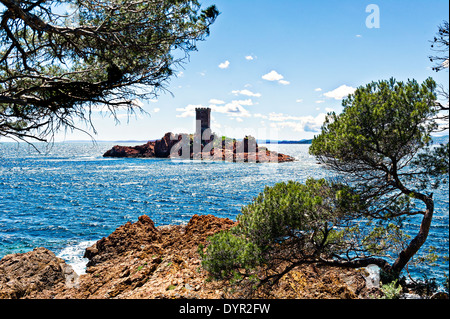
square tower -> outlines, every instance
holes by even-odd
[[[198,126],[198,121],[200,121],[201,136],[203,136],[203,132],[208,129],[210,129],[210,123],[211,113],[211,109],[209,108],[196,108],[196,122]]]

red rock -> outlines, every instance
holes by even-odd
[[[147,215],[139,217],[139,221],[133,224],[129,222],[118,228],[110,235],[101,239],[92,246],[86,249],[84,257],[89,259],[87,266],[93,266],[126,252],[132,250],[142,250],[154,246],[160,241],[160,235],[153,222]]]
[[[166,133],[162,139],[156,141],[155,146],[155,156],[158,158],[167,158],[170,156],[170,152],[173,146],[178,143],[181,138],[181,135],[176,135],[172,133],[168,132],[170,133]]]
[[[127,158],[150,158],[155,157],[155,142],[149,142],[143,145],[132,147],[115,145],[112,149],[107,151],[103,156],[104,157]]]
[[[36,294],[45,290],[54,288],[57,284],[66,284],[71,286],[75,286],[79,276],[73,271],[72,267],[66,264],[63,259],[56,257],[54,253],[42,247],[26,253],[7,255],[0,260],[0,299],[11,299],[24,298],[32,294]]]
[[[213,160],[220,160],[232,162],[268,163],[266,162],[276,163],[291,162],[295,160],[293,157],[286,155],[270,151],[264,148],[259,148],[255,138],[246,136],[242,141],[228,140],[229,143],[222,139],[222,148],[214,148],[209,152],[211,156],[214,156]],[[143,145],[133,147],[119,146],[115,146],[103,155],[105,157],[134,157],[157,158],[169,158],[172,149],[182,138],[182,134],[174,134],[169,132],[165,134],[163,138],[154,142],[149,142]],[[191,142],[189,151],[191,159],[202,159],[202,155],[194,154],[193,143]],[[182,150],[181,147],[178,151],[178,156],[181,156]],[[202,151],[205,145],[201,145]]]
[[[32,252],[7,256],[0,260],[0,298],[39,298],[54,299],[65,298],[74,299],[97,298],[105,299],[114,298],[148,299],[161,298],[192,298],[211,299],[228,298],[232,299],[245,297],[240,289],[230,289],[230,281],[210,281],[208,273],[201,268],[201,260],[198,252],[199,244],[206,242],[207,238],[215,233],[229,229],[238,224],[230,220],[209,215],[194,215],[186,226],[179,225],[155,227],[149,216],[140,216],[137,222],[125,224],[87,250],[86,254],[93,266],[89,266],[86,273],[79,277],[78,285],[72,287],[64,284],[67,280],[65,263],[50,252],[43,248],[36,249]],[[257,292],[255,297],[288,298],[365,298],[371,292],[367,289],[365,280],[360,270],[346,270],[341,268],[319,267],[312,265],[300,265],[289,272],[270,291],[270,295],[266,295],[264,291]],[[166,288],[173,285],[170,290]]]
[[[219,218],[212,215],[194,215],[190,220],[186,227],[184,238],[195,238],[196,241],[200,243],[207,239],[207,237],[211,236],[217,232],[226,230],[236,225],[237,223],[227,218]]]

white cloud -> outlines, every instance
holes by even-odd
[[[326,93],[323,95],[329,98],[333,98],[337,100],[341,100],[349,95],[354,93],[356,89],[352,87],[345,85],[341,85],[340,87],[336,88],[336,89]]]
[[[160,110],[160,108],[154,108],[153,111],[154,113],[158,113]]]
[[[195,109],[205,107],[202,105],[194,105],[190,104],[184,108],[176,108],[176,111],[181,112],[183,113],[181,114],[176,116],[176,117],[183,118],[190,117],[194,117],[195,115]]]
[[[211,115],[211,127],[214,127],[214,129],[219,129],[223,126],[216,120],[215,116]]]
[[[218,65],[219,68],[223,69],[227,69],[229,67],[230,63],[228,60]]]
[[[268,117],[269,116],[265,115],[259,113],[256,113],[252,115],[256,118],[259,118],[268,119]]]
[[[270,72],[269,73],[262,76],[262,79],[269,81],[279,81],[285,78],[274,70]]]
[[[158,99],[149,99],[149,102],[153,103],[157,103],[158,101]]]
[[[322,89],[320,88],[316,88],[315,91],[318,92],[322,91]]]
[[[212,104],[208,106],[211,110],[213,112],[224,114],[234,117],[250,117],[251,115],[249,111],[244,108],[244,106],[249,106],[253,105],[253,101],[250,99],[245,100],[234,100],[231,102],[224,105],[220,105]],[[178,108],[175,110],[182,113],[175,117],[183,118],[190,117],[195,117],[195,108],[202,108],[207,107],[202,105],[194,105],[190,104],[184,108]]]
[[[212,104],[218,105],[225,104],[225,102],[221,100],[215,99],[211,99],[210,98],[209,103]]]
[[[232,103],[236,103],[241,105],[250,106],[254,105],[253,101],[250,99],[245,99],[247,100],[242,100],[232,101]]]
[[[262,76],[262,79],[269,81],[279,81],[277,82],[283,85],[288,85],[291,83],[288,81],[284,80],[284,76],[274,70]]]
[[[292,120],[297,121],[302,119],[302,117],[301,117],[286,115],[282,113],[277,113],[271,112],[273,113],[270,113],[268,118],[270,121],[281,122],[289,120]]]
[[[249,112],[244,108],[244,105],[247,106],[253,105],[253,103],[250,99],[248,100],[237,100],[227,104],[223,106],[214,105],[210,105],[212,112],[216,112],[229,115],[229,116],[238,117],[249,117],[251,116]]]
[[[326,102],[322,100],[319,100],[314,103],[319,104]]]
[[[239,95],[244,95],[254,97],[261,97],[261,94],[259,93],[253,93],[252,91],[245,89],[243,90],[235,90],[231,92],[236,95],[237,95],[241,94]]]
[[[250,61],[255,59],[255,57],[251,55],[249,55],[245,57],[245,59]]]
[[[243,119],[238,117],[237,119],[236,117],[236,121],[239,122],[243,122]]]
[[[269,120],[273,122],[270,127],[277,128],[290,128],[298,132],[319,132],[325,120],[326,114],[321,113],[315,117],[311,116],[293,116],[280,113],[270,113],[269,116]]]
[[[296,102],[298,103],[302,103],[303,101],[303,99],[297,99]]]
[[[362,35],[358,34],[354,37],[361,38],[362,38]]]

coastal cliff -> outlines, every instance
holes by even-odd
[[[195,150],[194,141],[194,137],[181,134],[174,134],[169,132],[165,134],[163,138],[155,141],[150,141],[145,144],[137,146],[124,146],[116,145],[111,149],[104,153],[103,157],[122,158],[174,158],[174,156],[182,157],[183,149],[172,151],[172,148],[182,141],[184,137],[190,141],[186,147],[189,153],[184,157],[187,159],[218,160],[232,162],[279,163],[295,161],[291,156],[271,151],[264,147],[259,146],[254,138],[247,137],[240,141],[229,139],[220,139],[213,142],[211,141],[208,150],[206,145],[198,145],[198,151]]]
[[[193,299],[243,298],[242,291],[230,289],[230,283],[226,281],[212,281],[208,279],[208,274],[203,270],[197,246],[206,242],[207,238],[217,232],[226,230],[237,224],[233,221],[208,215],[204,216],[194,215],[187,225],[164,226],[156,227],[151,219],[144,215],[134,223],[129,222],[116,229],[113,233],[86,249],[85,256],[89,260],[85,274],[79,276],[61,259],[45,248],[38,248],[28,253],[9,255],[0,260],[0,298],[65,299],[109,299],[113,298],[128,299],[188,298]],[[270,292],[258,291],[256,297],[271,298],[305,298],[309,299],[342,298],[365,298],[376,295],[380,291],[367,284],[367,274],[364,269],[350,270],[328,267],[306,265],[292,269]]]

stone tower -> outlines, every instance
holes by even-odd
[[[200,121],[200,127],[201,136],[203,136],[203,132],[208,129],[210,129],[210,123],[211,113],[211,109],[209,108],[196,108],[196,120],[197,126],[199,123],[198,121]],[[198,127],[196,128],[198,132]]]

